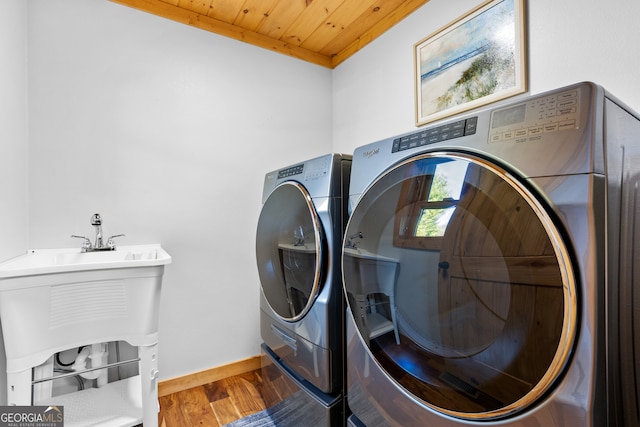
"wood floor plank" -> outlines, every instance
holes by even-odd
[[[204,391],[203,387],[199,386],[184,391],[180,393],[181,410],[189,420],[189,426],[218,427],[220,425],[217,421]]]
[[[234,421],[241,417],[230,398],[226,398],[220,399],[210,403],[213,412],[217,420],[220,425],[224,425]]]
[[[266,406],[262,394],[262,383],[261,378],[256,372],[253,372],[240,375],[240,378],[247,381],[246,386],[248,391],[258,405],[257,409],[260,411],[266,409]]]
[[[231,400],[241,416],[244,417],[251,414],[265,409],[265,405],[260,391],[253,383],[242,376],[235,376],[224,380]]]
[[[223,379],[207,384],[203,385],[203,389],[207,395],[209,402],[215,402],[215,401],[228,398],[229,396],[224,379]]]
[[[180,393],[174,393],[159,398],[160,408],[161,408],[160,415],[162,417],[162,421],[166,427],[185,427],[189,425],[188,422],[180,408],[180,399],[179,397]]]
[[[282,398],[275,387],[273,383],[269,383],[264,385],[262,389],[262,395],[264,403],[265,401],[265,406],[271,406],[276,403],[283,399]]]
[[[261,369],[252,371],[167,395],[159,398],[160,405],[159,420],[160,427],[218,427],[260,411],[266,408],[262,395],[262,383]]]

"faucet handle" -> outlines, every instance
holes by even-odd
[[[107,241],[107,247],[111,248],[113,251],[115,248],[115,242],[113,239],[120,237],[125,237],[125,234],[119,234],[111,236],[110,236]]]
[[[73,238],[85,239],[84,240],[82,247],[83,250],[91,249],[92,247],[92,245],[90,239],[84,236],[75,235],[71,235],[72,239]]]

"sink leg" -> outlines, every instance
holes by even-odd
[[[159,409],[157,384],[159,374],[157,356],[157,344],[149,346],[142,346],[138,347],[140,362],[140,368],[143,416],[143,423],[145,427],[158,427],[158,417]]]
[[[31,369],[25,369],[27,370],[16,372],[7,372],[7,397],[8,405],[30,406],[32,402],[31,377]]]

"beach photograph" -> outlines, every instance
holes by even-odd
[[[522,52],[518,48],[521,41],[515,4],[517,0],[493,0],[469,15],[416,45],[416,81],[418,116],[417,122],[426,122],[478,105],[488,102],[523,91],[522,83],[518,77],[522,72],[521,56]]]

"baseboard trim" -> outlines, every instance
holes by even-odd
[[[261,356],[254,356],[249,358],[221,366],[171,379],[159,381],[158,386],[158,393],[159,397],[182,391],[216,381],[255,370],[260,368],[261,364]]]

